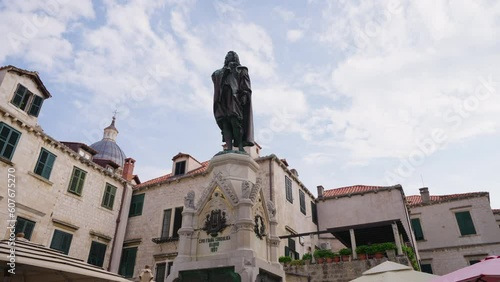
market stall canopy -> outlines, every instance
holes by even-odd
[[[114,273],[106,271],[99,267],[87,263],[83,261],[66,255],[61,252],[46,247],[42,245],[17,239],[14,246],[8,246],[8,240],[0,240],[0,260],[4,267],[4,281],[15,282],[65,282],[69,281],[74,282],[108,282],[112,281],[121,282],[130,282],[130,281]],[[10,268],[9,264],[10,260],[11,248],[15,248],[15,275],[8,272]]]
[[[416,271],[412,268],[408,266],[396,263],[389,261],[383,263],[364,272],[361,277],[350,281],[353,282],[391,282],[395,281],[414,282],[426,282],[430,281],[437,276],[426,273]]]
[[[474,282],[500,282],[500,256],[490,256],[477,263],[442,276],[431,281],[433,282]]]

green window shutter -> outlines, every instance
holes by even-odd
[[[286,196],[287,200],[291,203],[293,203],[292,185],[291,179],[289,177],[285,176],[285,180]]]
[[[33,94],[26,88],[20,84],[19,84],[15,94],[11,102],[14,105],[20,109],[24,111],[30,99],[30,98]]]
[[[182,162],[177,162],[175,166],[175,171],[174,175],[181,175],[185,174],[185,171],[186,161],[180,161]]]
[[[421,223],[419,218],[413,218],[415,219],[411,219],[412,228],[414,232],[415,238],[417,240],[424,240],[423,229],[422,231]]]
[[[51,172],[56,156],[43,148],[42,147],[37,164],[35,168],[35,173],[47,179],[51,178],[50,177]]]
[[[108,183],[107,182],[105,189],[102,204],[102,206],[109,209],[113,209],[114,201],[116,193],[117,188],[114,186]]]
[[[182,225],[182,215],[183,207],[179,207],[175,209],[174,220],[173,228],[172,237],[177,238],[179,237],[178,232]]]
[[[312,220],[313,223],[318,224],[317,212],[316,205],[314,202],[311,202],[311,206]]]
[[[129,217],[137,216],[142,215],[142,212],[144,203],[145,193],[141,194],[132,196],[131,204],[129,212]]]
[[[20,232],[24,233],[24,238],[31,240],[31,237],[35,226],[35,222],[25,219],[21,217],[17,217],[16,221],[16,225],[15,230],[16,228],[16,233],[20,233]]]
[[[30,108],[28,114],[33,116],[38,117],[39,113],[43,103],[43,98],[39,96],[35,95],[34,94],[34,98]]]
[[[94,265],[101,267],[103,266],[107,246],[104,244],[94,241],[92,241],[90,252],[89,251],[88,263]]]
[[[54,232],[50,248],[61,251],[67,255],[69,252],[73,235],[56,229]]]
[[[166,209],[168,210],[164,210],[164,214],[163,218],[162,227],[161,238],[167,238],[169,237],[169,233],[171,218],[171,214],[172,210],[170,209]]]
[[[301,212],[305,215],[306,215],[305,197],[305,193],[301,190],[299,190],[300,209]]]
[[[21,133],[9,126],[2,122],[0,122],[0,156],[6,159],[11,160],[16,147],[21,135]]]
[[[156,268],[155,281],[164,281],[164,280],[166,276],[165,274],[166,270],[166,263],[160,263],[156,265]]]
[[[86,176],[86,172],[76,167],[74,167],[73,172],[68,190],[68,191],[78,195],[82,195],[81,194]]]
[[[466,211],[462,212],[456,212],[455,214],[457,222],[459,226],[460,232],[462,236],[476,234],[476,231],[469,211]]]
[[[123,249],[122,256],[120,261],[119,274],[127,278],[129,278],[133,277],[135,265],[136,256],[137,252],[137,247],[133,247],[135,248],[127,248]]]

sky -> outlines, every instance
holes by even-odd
[[[53,97],[44,103],[38,122],[46,133],[58,140],[88,143],[99,142],[116,109],[117,113],[118,143],[127,156],[136,159],[135,173],[144,181],[170,173],[173,156],[180,152],[187,153],[200,161],[207,161],[221,149],[220,133],[212,114],[213,85],[210,77],[214,70],[221,68],[227,51],[237,51],[242,64],[248,67],[251,80],[256,141],[262,146],[261,155],[277,154],[298,171],[300,180],[316,195],[316,186],[322,185],[327,189],[353,185],[402,185],[406,195],[416,195],[423,186],[429,187],[430,195],[438,195],[485,191],[490,193],[492,208],[500,208],[500,149],[500,83],[499,65],[500,61],[500,1],[489,0],[423,1],[355,1],[337,0],[279,1],[109,0],[105,1],[35,0],[0,0],[0,31],[3,39],[0,45],[0,65],[11,65],[37,72]]]

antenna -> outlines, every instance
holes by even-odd
[[[422,174],[421,173],[420,177],[421,175],[422,187],[426,187],[425,186]]]

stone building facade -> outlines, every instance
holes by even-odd
[[[141,269],[145,265],[153,266],[157,282],[164,281],[170,272],[174,260],[178,254],[179,236],[177,232],[181,226],[181,222],[184,200],[189,190],[200,196],[211,181],[208,176],[207,171],[210,161],[200,162],[188,154],[180,153],[173,157],[172,172],[168,174],[137,185],[134,190],[132,206],[140,207],[130,215],[123,253],[131,255],[123,261],[124,269],[129,269],[125,276],[136,277]],[[277,219],[276,234],[280,236],[316,231],[317,227],[313,215],[314,205],[314,197],[298,178],[298,174],[294,169],[289,169],[286,160],[281,160],[274,155],[261,157],[257,154],[260,147],[256,146],[247,151],[259,166],[256,176],[260,179],[264,199],[273,203],[276,211],[275,219]],[[278,250],[278,256],[289,255],[299,258],[314,249],[317,243],[314,237],[307,236],[281,240]]]
[[[428,272],[439,275],[446,274],[475,263],[489,255],[498,255],[500,251],[500,229],[490,206],[489,193],[485,192],[480,192],[435,196],[429,194],[428,188],[420,188],[421,194],[407,197],[411,220],[418,246],[421,262],[422,270]]]
[[[37,73],[20,69],[12,66],[0,67],[0,177],[5,180],[0,186],[0,218],[7,219],[0,222],[0,227],[4,232],[3,237],[8,238],[15,233],[23,233],[26,239],[47,246],[88,262],[116,272],[119,265],[133,184],[139,179],[132,176],[134,159],[128,159],[127,176],[122,175],[122,167],[104,160],[99,164],[93,161],[93,156],[98,153],[87,145],[76,142],[60,142],[46,134],[38,124],[38,116],[43,108],[43,101],[51,97]],[[15,224],[15,230],[7,227]]]

